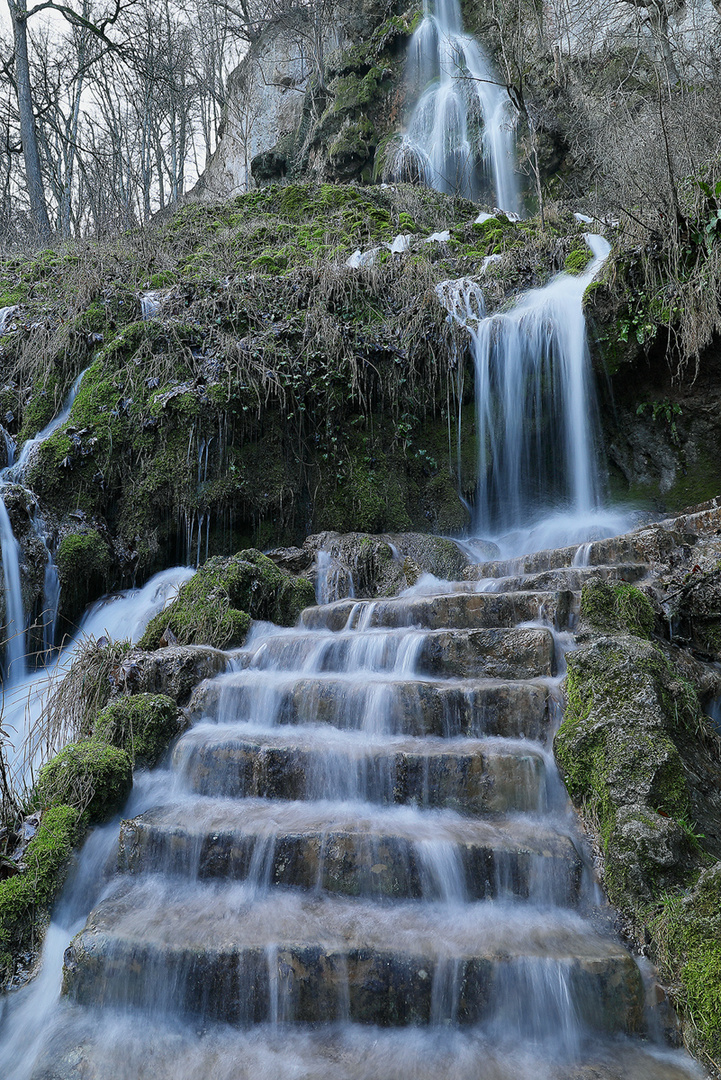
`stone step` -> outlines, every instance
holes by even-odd
[[[458,902],[501,896],[517,896],[538,903],[567,905],[577,901],[583,862],[568,833],[523,817],[497,821],[469,820],[450,813],[433,813],[405,808],[382,810],[356,804],[297,803],[256,800],[231,801],[197,798],[150,811],[121,825],[118,868],[123,872],[155,872],[203,879],[245,880],[259,888],[280,886],[333,893],[394,898],[453,899]]]
[[[376,736],[324,727],[288,728],[281,732],[259,731],[246,724],[228,725],[201,724],[184,735],[173,750],[173,765],[187,789],[198,794],[236,798],[249,797],[287,800],[350,799],[383,804],[394,803],[451,808],[466,813],[477,814],[543,810],[547,804],[545,758],[539,744],[510,740],[422,737]]]
[[[545,591],[579,592],[591,577],[632,583],[642,580],[648,573],[648,565],[644,563],[622,563],[617,565],[581,566],[577,567],[563,566],[557,568],[524,570],[520,568],[513,569],[513,563],[524,560],[515,560],[511,563],[482,564],[466,568],[467,581],[492,583],[492,592],[511,593],[524,590]]]
[[[523,593],[455,592],[440,595],[401,597],[393,599],[356,601],[347,599],[331,604],[306,609],[301,616],[301,624],[309,629],[323,629],[335,631],[386,628],[418,627],[430,630],[515,627],[520,623],[539,619],[554,624],[560,629],[565,628],[575,607],[575,598],[567,592],[529,591]]]
[[[703,1080],[703,1072],[680,1054],[633,1039],[597,1040],[585,1045],[582,1053],[560,1057],[528,1037],[528,1023],[509,1028],[506,1043],[491,1040],[484,1028],[443,1026],[399,1028],[323,1025],[308,1029],[270,1023],[243,1030],[220,1024],[204,1024],[200,1033],[190,1025],[167,1024],[158,1016],[149,1027],[145,1015],[132,1011],[126,1014],[90,1012],[68,1003],[55,1026],[46,1031],[46,1044],[30,1080],[312,1080]]]
[[[336,1020],[391,1026],[434,1022],[475,1023],[507,1011],[516,1015],[520,995],[540,996],[549,1021],[560,1025],[578,1017],[593,1028],[617,1032],[640,1029],[643,1023],[643,990],[639,970],[631,957],[615,940],[597,934],[571,913],[484,903],[463,905],[381,904],[330,897],[307,899],[297,893],[277,891],[254,903],[243,886],[171,888],[152,878],[100,903],[65,953],[63,992],[80,1004],[128,1006],[243,1024],[275,1019],[312,1024]]]
[[[191,723],[210,717],[222,721],[244,720],[286,725],[324,723],[340,728],[409,735],[526,737],[538,740],[545,735],[554,705],[547,682],[536,681],[396,679],[364,673],[361,677],[342,674],[311,676],[248,669],[207,681],[196,690],[188,707]]]
[[[252,651],[247,666],[260,670],[284,670],[298,673],[341,672],[348,673],[365,671],[447,677],[517,679],[551,675],[553,671],[554,645],[551,630],[540,628],[491,628],[426,631],[410,629],[360,631],[343,633],[316,631],[300,632],[296,630],[272,634]]]

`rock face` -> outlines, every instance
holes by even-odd
[[[252,47],[243,62],[231,75],[228,82],[228,104],[218,145],[195,191],[204,198],[224,198],[246,190],[253,185],[253,181],[266,182],[283,179],[289,172],[293,140],[302,123],[306,93],[317,68],[316,56],[335,54],[346,42],[345,32],[335,17],[324,19],[319,27],[302,10],[296,10],[270,26]]]
[[[270,23],[228,80],[228,99],[217,148],[190,197],[223,198],[259,185],[309,174],[321,179],[344,182],[361,177],[371,180],[376,146],[389,127],[387,92],[400,93],[396,85],[403,65],[402,53],[410,25],[408,16],[399,15],[402,5],[392,0],[367,0],[356,6],[335,0],[321,11],[296,9]]]
[[[297,11],[270,24],[229,79],[228,102],[217,149],[191,195],[204,198],[226,197],[253,186],[306,174],[336,181],[383,176],[384,149],[402,127],[405,92],[403,83],[404,55],[416,10],[400,5],[369,0],[357,9],[337,0],[319,17]],[[530,96],[537,125],[537,149],[544,172],[552,173],[569,164],[569,143],[579,122],[572,108],[605,91],[603,70],[615,64],[621,72],[626,51],[637,53],[644,69],[664,66],[672,80],[687,75],[700,79],[714,78],[715,43],[721,30],[721,13],[711,0],[645,5],[622,0],[563,3],[559,0],[546,0],[542,7],[525,13],[520,27],[512,32],[513,16],[507,12],[493,16],[484,2],[464,13],[470,28],[492,52],[497,49],[499,70],[513,33],[517,33],[531,66],[524,92]],[[523,137],[518,141],[521,159],[529,153]],[[549,101],[548,81],[555,83],[555,101]],[[644,80],[634,73],[634,89]],[[575,77],[570,79],[566,66],[572,67]]]
[[[554,746],[572,798],[582,801],[588,816],[597,818],[604,845],[606,887],[613,902],[623,904],[629,895],[647,901],[658,889],[670,887],[683,871],[688,849],[687,836],[679,822],[689,814],[689,797],[683,763],[675,740],[683,739],[686,727],[694,723],[697,706],[654,645],[621,633],[602,638],[572,653],[568,659],[568,707]]]

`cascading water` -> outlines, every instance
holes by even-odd
[[[189,711],[192,727],[179,739],[165,768],[140,777],[122,823],[115,873],[109,827],[92,836],[47,937],[42,977],[9,1000],[0,1035],[0,1073],[9,1080],[181,1080],[258,1078],[332,1080],[476,1080],[481,1074],[495,1080],[568,1080],[586,1070],[607,1080],[682,1080],[699,1076],[689,1060],[622,1034],[643,1028],[641,978],[633,961],[608,928],[549,749],[563,640],[533,618],[545,603],[550,618],[560,618],[556,593],[475,594],[469,584],[426,596],[418,588],[399,600],[347,601],[308,610],[295,630],[255,624],[245,647],[229,655],[230,671],[198,687]],[[63,951],[93,903],[96,909],[64,955],[64,1000],[59,997]]]
[[[0,540],[2,555],[5,601],[5,623],[4,632],[6,644],[5,669],[7,678],[16,681],[24,679],[26,669],[25,616],[23,605],[20,572],[20,552],[4,502],[0,492]]]
[[[409,49],[407,76],[411,96],[417,101],[391,170],[397,179],[419,181],[440,191],[459,193],[476,200],[490,184],[490,197],[503,211],[517,213],[520,207],[518,186],[514,170],[515,159],[512,111],[508,95],[479,44],[463,31],[459,0],[436,0],[433,11],[426,0],[423,20],[413,36]]]
[[[49,665],[37,673],[27,674],[21,679],[15,677],[4,689],[3,728],[5,735],[3,746],[8,775],[14,790],[21,795],[31,774],[60,746],[33,742],[32,735],[50,694],[66,674],[82,645],[90,639],[106,637],[110,640],[138,640],[151,618],[174,598],[180,585],[192,576],[193,571],[187,568],[173,568],[157,574],[141,589],[127,590],[102,599],[90,607],[83,617],[77,633],[63,648]]]
[[[33,438],[26,440],[18,460],[14,461],[14,443],[8,443],[8,464],[0,473],[0,539],[3,567],[6,618],[4,631],[6,643],[5,669],[6,681],[19,682],[25,678],[27,666],[26,634],[27,618],[23,603],[20,569],[19,546],[14,535],[2,493],[12,483],[22,483],[31,457],[36,448],[53,435],[67,420],[85,373],[85,369],[76,378],[58,414]],[[45,535],[42,518],[35,514],[33,526],[47,553],[44,581],[43,625],[44,648],[46,652],[54,643],[54,633],[59,601],[59,579]],[[4,309],[0,314],[0,332],[4,321],[4,312],[15,309]]]
[[[601,236],[586,235],[593,257],[583,275],[559,274],[547,285],[524,294],[510,311],[486,316],[481,285],[469,279],[441,282],[436,291],[453,319],[468,329],[474,368],[479,477],[473,510],[473,529],[477,535],[500,537],[519,530],[519,536],[509,540],[527,550],[576,540],[576,530],[601,525],[601,487],[598,465],[598,420],[582,304],[584,292],[603,264],[611,247]],[[541,529],[535,541],[529,537],[528,524],[554,515],[557,525],[555,534]],[[614,516],[610,531],[623,531]]]

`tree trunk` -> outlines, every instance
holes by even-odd
[[[33,224],[39,235],[45,240],[49,239],[52,233],[49,221],[47,207],[43,185],[35,123],[29,65],[27,29],[27,11],[26,0],[8,0],[13,29],[15,49],[15,62],[20,129],[30,209]]]

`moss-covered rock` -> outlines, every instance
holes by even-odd
[[[155,765],[172,740],[183,728],[182,716],[175,701],[166,695],[141,693],[120,699],[105,707],[96,718],[93,729],[93,737],[127,752],[135,766],[149,766]]]
[[[581,274],[586,270],[593,256],[587,245],[586,246],[573,248],[566,257],[564,263],[564,269],[567,273],[576,274]]]
[[[312,550],[317,558],[319,552],[325,552],[328,565],[319,569],[328,580],[319,582],[318,594],[333,599],[350,595],[361,597],[378,597],[395,595],[409,586],[419,573],[429,573],[443,579],[457,580],[461,578],[463,570],[469,560],[454,541],[446,538],[417,533],[392,533],[379,536],[358,532],[340,534],[327,532],[306,538],[304,550]],[[328,590],[329,581],[333,587]]]
[[[615,630],[648,639],[654,628],[655,616],[650,602],[641,590],[632,585],[597,578],[589,581],[582,589],[580,612],[582,617],[593,629],[608,632]]]
[[[96,528],[64,535],[59,545],[55,559],[61,586],[64,617],[76,621],[88,603],[107,590],[110,572],[113,564],[112,552],[107,541]]]
[[[677,677],[669,662],[655,646],[627,633],[603,638],[568,654],[567,707],[553,747],[572,799],[596,827],[605,858],[604,881],[611,901],[623,909],[649,900],[658,889],[680,878],[688,848],[689,793],[684,765],[675,740],[682,740],[686,730],[693,730],[698,714],[698,703],[691,687]]]
[[[693,1024],[688,1026],[691,1049],[702,1052],[707,1059],[718,1061],[721,1054],[721,861],[702,871],[694,887],[682,896],[667,897],[653,923],[653,931],[658,943],[658,959],[665,977],[682,986],[680,1004],[693,1020]]]
[[[281,569],[258,550],[249,549],[230,558],[214,557],[202,566],[194,577],[182,587],[176,600],[150,622],[140,643],[140,648],[151,649],[158,648],[164,633],[169,629],[180,644],[205,644],[223,648],[242,644],[252,619],[270,620],[281,625],[293,625],[301,611],[315,601],[313,586],[306,579],[296,578]]]
[[[132,760],[126,750],[92,739],[69,744],[41,769],[33,794],[33,803],[39,807],[67,804],[83,813],[89,823],[101,823],[120,810],[132,787]]]
[[[32,954],[37,950],[50,907],[64,881],[71,854],[83,832],[82,813],[77,806],[55,805],[43,813],[38,829],[25,851],[17,874],[0,882],[0,982],[5,983],[13,974],[17,957],[29,950]]]
[[[721,967],[718,943],[721,930],[720,863],[708,868],[721,854],[721,742],[699,707],[698,695],[689,679],[707,679],[705,666],[673,645],[647,640],[654,618],[646,597],[629,587],[593,581],[583,590],[581,647],[567,655],[567,708],[554,742],[555,754],[571,795],[602,854],[603,882],[630,937],[658,964],[682,1021],[685,1041],[704,1058],[717,1059],[721,1042]],[[644,545],[655,540],[650,530],[638,535]],[[676,535],[676,558],[688,537]]]

